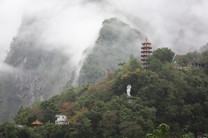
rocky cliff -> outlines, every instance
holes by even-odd
[[[119,66],[118,65],[119,63],[126,62],[129,58],[132,55],[139,58],[140,54],[140,47],[141,43],[145,40],[145,36],[142,33],[135,29],[130,27],[129,25],[123,22],[117,18],[110,18],[112,19],[108,19],[103,22],[103,26],[100,31],[99,36],[96,42],[94,47],[89,54],[85,60],[80,72],[79,81],[79,85],[82,86],[92,83],[96,82],[97,80],[101,80],[104,78],[106,70],[112,71],[116,70]]]
[[[60,93],[65,89],[73,85],[76,80],[77,67],[73,65],[70,56],[63,52],[63,50],[56,48],[48,49],[48,45],[42,36],[42,29],[40,24],[38,28],[35,27],[41,23],[37,17],[25,18],[21,26],[17,35],[12,42],[10,51],[5,59],[5,63],[14,68],[14,71],[8,72],[0,72],[0,121],[5,121],[11,119],[21,106],[27,106],[38,100],[45,100],[56,94]],[[106,70],[113,70],[117,69],[119,63],[127,61],[130,55],[139,56],[140,52],[140,48],[139,46],[145,37],[138,31],[116,18],[112,18],[104,21],[98,38],[93,47],[88,49],[88,55],[80,72],[79,85],[82,86],[103,79]]]
[[[5,59],[5,63],[12,67],[16,71],[8,72],[0,72],[0,109],[0,120],[4,121],[8,119],[11,119],[15,112],[22,106],[27,106],[38,100],[45,100],[71,86],[73,82],[76,69],[71,63],[70,56],[64,54],[61,50],[57,49],[47,49],[47,45],[41,36],[41,28],[34,28],[34,24],[38,24],[38,19],[34,18],[25,18],[17,35],[14,39],[11,45],[10,51]]]

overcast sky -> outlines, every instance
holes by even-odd
[[[168,47],[173,48],[173,50],[179,53],[196,49],[208,42],[208,0],[127,0],[77,0],[73,1],[69,0],[0,0],[0,59],[3,59],[8,51],[12,39],[17,33],[19,27],[20,27],[23,16],[32,16],[37,15],[46,18],[47,26],[44,31],[46,37],[45,40],[49,43],[57,43],[70,45],[70,51],[78,51],[75,53],[81,58],[83,52],[87,47],[91,46],[96,39],[100,28],[102,27],[102,21],[107,18],[117,17],[131,25],[131,27],[135,28],[145,33],[155,46],[156,47]],[[53,37],[49,35],[53,33]]]

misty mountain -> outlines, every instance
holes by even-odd
[[[39,24],[37,29],[37,24],[45,23],[36,17],[31,18],[24,18],[17,35],[12,42],[10,50],[4,62],[16,70],[12,72],[0,72],[0,121],[10,120],[22,105],[24,107],[30,105],[36,101],[40,101],[45,100],[59,93],[73,85],[77,79],[76,73],[78,69],[72,62],[71,55],[67,55],[61,50],[57,48],[51,49],[42,36],[42,31],[43,29]],[[106,70],[114,70],[118,68],[118,64],[127,61],[130,55],[139,56],[140,50],[139,46],[145,37],[138,31],[116,18],[112,18],[104,21],[98,37],[93,48],[89,48],[85,51],[88,53],[80,72],[79,83],[80,86],[95,82],[104,78]]]
[[[137,30],[132,28],[127,24],[121,21],[117,18],[110,18],[112,19],[108,19],[103,22],[103,26],[100,31],[99,36],[96,42],[94,47],[91,51],[90,53],[85,60],[80,72],[79,81],[79,85],[82,86],[92,83],[96,82],[98,80],[102,80],[105,76],[106,71],[113,71],[117,69],[119,63],[122,63],[127,61],[131,55],[138,57],[140,56],[140,46],[145,37],[142,33]]]
[[[61,51],[57,49],[45,49],[50,46],[47,46],[44,41],[41,37],[41,28],[35,28],[36,24],[40,21],[36,18],[24,18],[21,26],[17,35],[14,39],[11,45],[10,51],[5,59],[5,63],[9,65],[16,70],[13,72],[0,72],[0,109],[0,120],[3,121],[10,119],[18,110],[22,106],[27,106],[32,104],[33,102],[41,100],[45,100],[67,88],[65,87],[70,87],[73,82],[76,68],[71,63],[70,56],[66,55]]]
[[[208,43],[205,44],[205,45],[200,48],[200,52],[202,52],[208,50]]]

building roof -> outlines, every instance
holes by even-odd
[[[146,37],[146,41],[142,43],[142,45],[146,44],[150,44],[151,46],[151,41],[150,43]]]
[[[43,123],[38,120],[35,121],[30,124],[35,125],[43,125]]]
[[[146,41],[142,43],[142,45],[146,44],[150,44],[150,45],[152,44],[148,41]]]

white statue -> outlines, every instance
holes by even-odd
[[[131,84],[127,85],[127,96],[130,97],[131,97],[131,94],[130,94],[132,86],[130,85]]]

